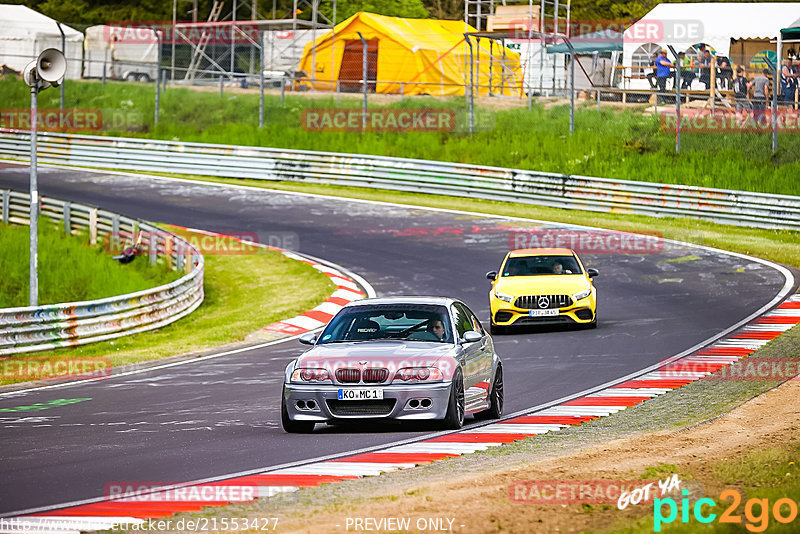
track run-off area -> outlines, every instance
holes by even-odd
[[[280,398],[284,367],[305,348],[292,339],[223,356],[91,382],[0,395],[0,409],[64,399],[88,399],[33,413],[3,412],[0,422],[2,445],[0,516],[28,513],[101,498],[109,484],[186,482],[268,470],[421,438],[436,431],[430,427],[375,425],[352,427],[321,427],[309,435],[286,435],[280,426]],[[496,270],[508,249],[531,244],[524,237],[564,226],[503,217],[164,178],[43,167],[38,170],[41,195],[93,205],[131,217],[228,234],[257,234],[261,242],[279,245],[287,236],[298,252],[336,263],[366,279],[379,295],[444,295],[464,300],[488,326],[487,271]],[[506,414],[519,413],[599,387],[715,340],[726,331],[764,311],[794,290],[796,282],[789,271],[764,260],[651,237],[646,246],[634,251],[611,250],[578,252],[586,266],[598,268],[598,328],[593,330],[542,328],[522,330],[495,337],[496,349],[504,361]],[[28,167],[15,165],[0,167],[0,188],[27,191]],[[592,229],[581,230],[602,240],[609,232]],[[292,299],[292,280],[286,280],[285,298]]]

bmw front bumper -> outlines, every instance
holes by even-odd
[[[292,421],[312,421],[316,422],[337,421],[349,421],[361,419],[388,420],[435,420],[444,419],[447,411],[450,395],[451,382],[439,382],[405,385],[371,385],[360,384],[356,386],[300,384],[284,384],[283,392],[287,414]],[[338,389],[356,389],[382,389],[384,398],[380,400],[338,400]]]

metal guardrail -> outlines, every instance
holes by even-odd
[[[161,258],[173,269],[186,271],[185,275],[172,283],[133,293],[90,301],[26,307],[0,309],[0,356],[32,352],[107,340],[159,328],[176,321],[194,311],[203,301],[204,258],[197,249],[181,237],[149,224],[96,208],[40,196],[40,215],[62,225],[65,232],[76,233],[87,232],[92,245],[102,240],[114,247],[121,247],[138,240],[141,245],[141,255],[154,264]],[[0,193],[0,212],[4,223],[29,224],[30,208],[28,194],[3,189]]]
[[[800,230],[800,197],[739,191],[588,177],[464,164],[375,156],[139,139],[49,133],[39,135],[39,161],[103,168],[266,180],[281,180],[374,188],[520,202],[559,208],[647,215],[701,218],[721,223],[754,227]],[[29,134],[0,128],[0,154],[24,160],[29,157]]]

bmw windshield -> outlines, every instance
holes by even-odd
[[[393,304],[391,305],[364,305],[345,308],[327,326],[319,338],[319,344],[339,342],[380,340],[392,339],[448,343],[453,343],[452,329],[446,307],[438,305],[410,304]]]

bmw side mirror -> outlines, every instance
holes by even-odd
[[[487,279],[492,281],[496,280],[497,276],[497,272],[495,271],[491,271],[486,273],[486,277]]]
[[[469,331],[464,334],[462,339],[464,343],[473,343],[481,340],[484,337],[480,333],[473,331]]]
[[[298,338],[299,342],[306,345],[314,345],[316,341],[317,337],[316,334],[315,334],[308,333],[303,335]]]
[[[593,278],[599,275],[599,271],[596,269],[592,268],[588,268],[587,271],[588,276],[591,278]]]

